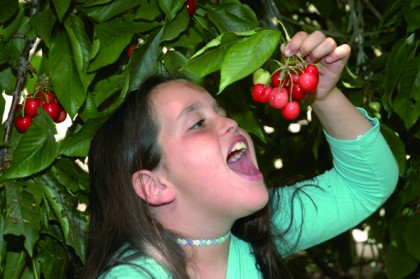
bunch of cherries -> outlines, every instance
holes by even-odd
[[[32,118],[38,114],[38,108],[42,108],[48,113],[55,123],[61,123],[66,119],[67,115],[66,111],[62,107],[58,101],[56,97],[54,92],[43,88],[42,89],[33,94],[29,94],[25,96],[23,103],[18,105],[18,110],[17,115],[15,118],[15,126],[18,131],[22,133],[28,129],[32,123]]]
[[[308,63],[299,56],[295,55],[286,59],[284,62],[275,61],[279,66],[272,74],[268,71],[261,68],[254,72],[253,79],[252,97],[254,101],[261,103],[268,103],[272,108],[280,109],[283,117],[288,120],[294,120],[300,115],[300,102],[309,94],[315,92],[318,84],[319,74],[318,67],[314,64]]]

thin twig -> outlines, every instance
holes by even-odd
[[[24,37],[18,35],[14,37],[22,38],[21,37],[25,39],[26,43],[25,47],[18,61],[18,69],[16,85],[14,90],[12,94],[12,100],[11,107],[9,111],[8,117],[5,123],[4,144],[8,144],[10,141],[12,129],[15,117],[16,109],[20,98],[20,94],[23,89],[25,82],[25,80],[29,66],[29,54],[34,42],[34,38]],[[3,163],[4,159],[8,157],[8,148],[5,146],[3,146],[0,151],[0,162]]]

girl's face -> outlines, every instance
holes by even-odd
[[[238,126],[236,122],[226,116],[224,110],[219,106],[208,92],[200,86],[183,80],[175,80],[159,85],[152,94],[152,101],[157,117],[160,132],[158,138],[159,145],[162,150],[162,159],[158,167],[176,191],[176,197],[173,206],[182,211],[189,216],[208,221],[212,219],[223,218],[233,223],[237,219],[253,213],[266,205],[268,198],[268,193],[263,181],[263,176],[258,169],[253,144],[248,134]]]

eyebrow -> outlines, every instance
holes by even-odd
[[[204,106],[200,103],[194,103],[184,108],[179,114],[177,118],[178,119],[182,117],[185,117],[193,112],[198,110]],[[216,100],[214,100],[212,106],[213,110],[217,112],[222,111],[224,112],[224,110]]]

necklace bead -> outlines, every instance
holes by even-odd
[[[221,237],[212,239],[205,239],[179,238],[176,239],[177,243],[181,246],[210,246],[219,244],[223,243],[230,237],[231,233],[232,232],[228,232],[227,234]]]

